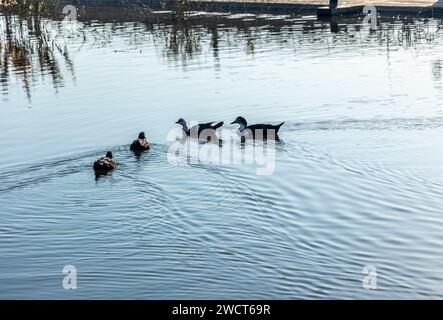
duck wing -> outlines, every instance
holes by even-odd
[[[251,125],[245,128],[245,130],[249,130],[254,137],[257,132],[258,131],[262,131],[264,136],[266,137],[268,132],[268,130],[274,130],[276,136],[278,133],[281,127],[284,123],[284,122],[278,125],[264,124],[259,124]]]
[[[224,124],[223,120],[222,122],[220,122],[214,125],[211,125],[211,129],[212,129],[216,130],[224,125]]]
[[[278,131],[283,123],[279,125],[263,124],[257,124],[248,126],[246,129],[249,129],[254,131],[257,130],[274,130]]]
[[[215,122],[207,122],[209,123],[205,123],[199,124],[199,130],[201,131],[212,127],[212,124]]]
[[[211,126],[213,123],[214,122],[210,122],[208,123],[204,123],[195,125],[188,130],[187,135],[200,135],[200,133],[204,130],[211,128]]]
[[[220,122],[214,125],[215,122],[207,122],[209,123],[204,123],[198,124],[192,127],[189,131],[188,136],[189,134],[197,132],[199,136],[201,132],[208,129],[212,130],[216,130],[222,126],[223,126],[224,122]]]
[[[209,129],[214,130],[213,126],[212,126],[214,122],[210,122],[206,123],[203,123],[198,125],[198,133],[199,135],[202,131],[207,130]]]
[[[197,130],[197,129],[201,131],[202,130],[204,130],[211,127],[211,125],[215,122],[210,122],[208,123],[204,123],[195,125],[189,129],[192,130]]]

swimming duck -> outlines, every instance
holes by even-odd
[[[95,171],[97,171],[108,172],[113,170],[116,168],[117,164],[113,158],[113,156],[112,152],[108,151],[105,157],[100,158],[95,161],[93,167]]]
[[[138,138],[135,140],[134,140],[130,146],[130,150],[134,151],[135,152],[140,152],[145,151],[150,149],[150,145],[148,141],[146,139],[145,134],[144,132],[140,132]]]
[[[214,122],[213,122],[198,124],[190,128],[188,128],[186,121],[182,118],[181,118],[175,123],[181,125],[184,133],[189,137],[189,136],[200,137],[200,134],[205,130],[210,130],[213,132],[208,132],[208,140],[210,140],[210,138],[209,134],[215,133],[216,132],[214,131],[223,126],[224,122],[220,122],[214,125]]]
[[[240,116],[230,124],[239,124],[239,132],[242,136],[242,140],[247,137],[255,139],[257,135],[263,134],[263,139],[268,139],[268,130],[274,130],[274,138],[279,141],[278,133],[280,129],[284,122],[278,125],[264,124],[257,124],[248,126],[246,119]]]

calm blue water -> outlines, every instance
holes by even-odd
[[[103,23],[94,21],[65,24],[43,20],[44,34],[26,29],[21,33],[15,22],[0,16],[0,91],[0,298],[223,299],[299,298],[306,299],[443,298],[443,79],[443,36],[440,19],[384,20],[379,31],[371,33],[355,19],[339,21],[339,33],[332,33],[329,24],[310,17],[228,15],[189,20],[181,24]],[[211,163],[204,154],[199,157],[191,152],[178,159],[169,157],[179,116],[192,121],[226,121],[221,135],[228,136],[237,128],[229,123],[241,114],[251,122],[286,123],[279,134],[283,142],[275,146],[275,170],[269,175],[257,175],[258,164]],[[113,174],[96,179],[91,166],[95,159],[111,149],[120,166]],[[138,158],[129,151],[129,144],[143,129],[154,147]],[[77,290],[64,290],[62,268],[67,265],[78,268]],[[364,266],[375,265],[377,272],[377,290],[363,289]],[[222,147],[210,146],[208,151],[237,155],[250,152],[235,141]],[[191,149],[206,146],[191,141]]]

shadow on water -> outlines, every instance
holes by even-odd
[[[113,172],[111,171],[96,171],[95,174],[95,180],[97,183],[104,179],[112,176]]]

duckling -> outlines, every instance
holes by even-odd
[[[140,152],[145,151],[150,149],[150,145],[145,136],[145,134],[144,132],[140,132],[138,138],[132,142],[132,143],[130,146],[130,150],[136,152]]]
[[[201,124],[198,124],[190,128],[188,128],[186,121],[182,118],[181,118],[175,123],[181,125],[184,133],[189,137],[191,136],[195,137],[199,137],[202,132],[206,130],[210,131],[207,137],[207,140],[210,141],[211,139],[211,134],[215,134],[215,131],[219,128],[223,126],[224,122],[220,122],[214,125],[214,122],[205,123]]]
[[[280,129],[284,122],[278,125],[264,124],[257,124],[248,126],[246,119],[240,116],[230,124],[239,124],[238,132],[242,135],[242,142],[246,138],[251,138],[255,139],[258,135],[262,134],[264,140],[268,139],[268,132],[269,130],[273,130],[275,140],[279,140],[278,133]],[[272,138],[272,136],[269,137]]]
[[[117,164],[113,158],[113,155],[111,151],[108,151],[105,157],[100,158],[95,161],[93,167],[95,171],[108,172],[113,170],[116,168]]]

